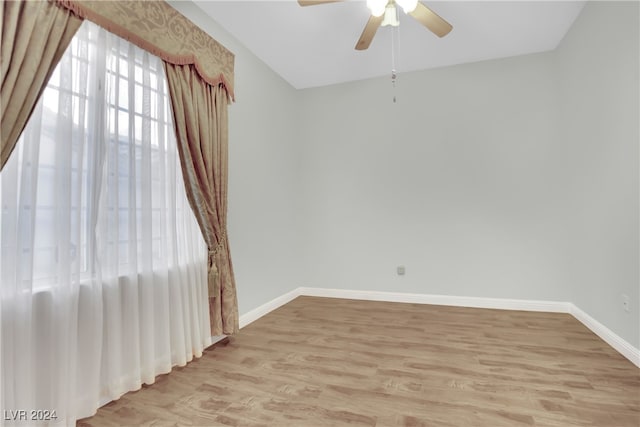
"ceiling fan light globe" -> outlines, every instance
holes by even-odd
[[[414,11],[417,6],[418,0],[396,0],[396,3],[401,6],[404,12],[406,13],[410,13]]]
[[[388,2],[387,0],[367,0],[367,6],[373,16],[378,17],[382,16],[385,12],[385,9]]]

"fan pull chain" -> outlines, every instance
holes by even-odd
[[[395,95],[396,89],[396,84],[397,74],[395,69],[392,69],[391,78],[393,90],[393,102],[396,103],[396,93]]]
[[[393,94],[393,103],[396,103],[397,99],[396,98],[396,82],[397,78],[396,65],[396,43],[398,43],[398,39],[399,26],[393,28],[392,33],[392,38],[391,61],[392,63],[391,78]],[[399,18],[397,9],[397,7],[395,11],[397,20]]]

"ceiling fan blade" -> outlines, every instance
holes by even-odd
[[[322,4],[326,3],[330,3],[342,1],[343,0],[298,0],[299,5],[302,6],[309,6]]]
[[[356,50],[366,50],[369,46],[384,18],[384,15],[377,17],[371,15],[355,47]]]
[[[443,37],[449,33],[453,28],[451,24],[446,21],[430,9],[418,1],[416,8],[412,12],[408,13],[432,32],[439,37]]]

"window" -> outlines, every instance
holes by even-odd
[[[180,252],[169,240],[180,242],[177,224],[196,221],[186,201],[176,150],[169,98],[161,60],[123,40],[109,35],[94,25],[83,25],[55,70],[8,164],[0,177],[2,192],[2,235],[3,257],[15,247],[20,255],[14,258],[17,277],[36,288],[67,280],[77,281],[96,278],[96,263],[111,265],[109,275],[128,275],[141,269],[149,271],[167,262],[172,265],[180,264]]]

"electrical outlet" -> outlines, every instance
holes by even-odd
[[[402,276],[403,274],[404,276],[406,271],[405,266],[398,266],[397,269],[397,275]]]
[[[623,294],[622,296],[622,300],[623,308],[625,312],[629,312],[630,310],[630,300],[628,295]]]

